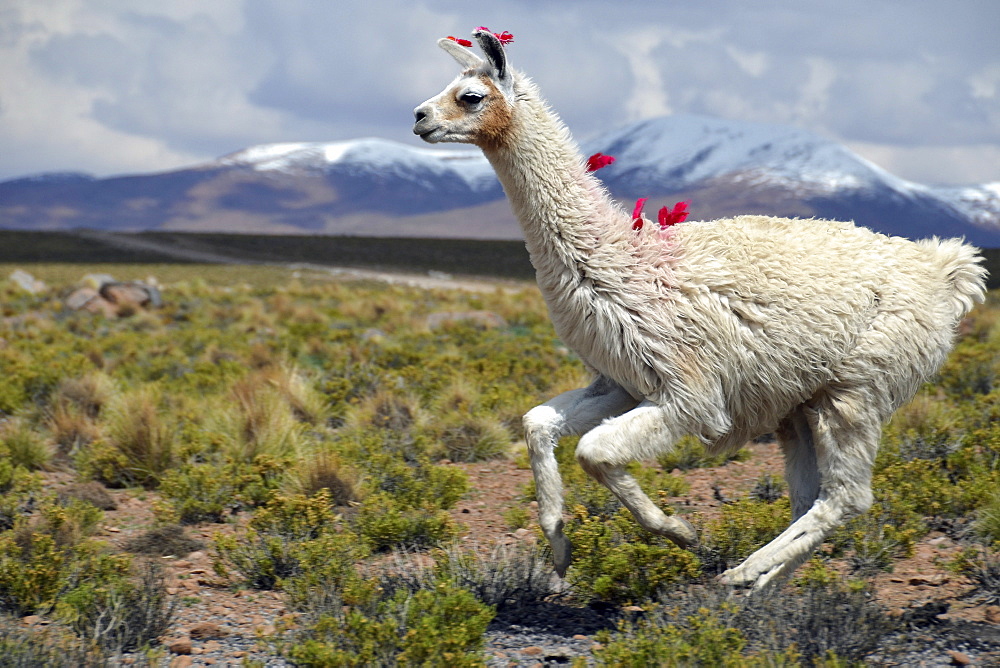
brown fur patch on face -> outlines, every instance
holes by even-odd
[[[443,121],[456,121],[465,116],[467,112],[461,107],[453,95],[448,95],[443,98],[439,106],[441,117]]]
[[[479,127],[479,135],[475,143],[485,149],[494,149],[499,148],[506,144],[511,131],[512,112],[505,97],[488,76],[482,75],[480,79],[490,91],[485,108],[480,112]]]

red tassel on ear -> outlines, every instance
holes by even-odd
[[[503,31],[502,33],[493,33],[497,38],[503,46],[505,46],[510,43],[514,42],[514,37],[511,33],[507,31]],[[483,31],[487,32],[491,32],[488,27],[483,26],[476,27],[476,32]]]
[[[472,47],[472,41],[465,39],[460,39],[453,36],[447,36],[447,39],[457,42],[460,45],[464,47]]]

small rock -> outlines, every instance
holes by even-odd
[[[196,551],[188,554],[188,560],[193,561],[197,561],[203,559],[206,555],[206,553],[202,551]]]
[[[174,641],[168,644],[168,649],[171,653],[179,655],[189,655],[192,651],[192,641],[188,638],[183,638]]]
[[[191,666],[193,662],[190,656],[185,655],[181,655],[176,657],[172,660],[170,664],[170,668],[187,668]]]
[[[972,664],[972,659],[967,655],[961,652],[953,650],[949,650],[947,653],[951,660],[951,664],[954,665],[964,666]]]
[[[576,634],[572,636],[572,639],[577,640],[587,640],[588,636],[580,634]]]
[[[223,629],[216,623],[207,621],[194,625],[189,631],[190,637],[195,639],[218,638],[222,638],[227,636],[228,632]]]
[[[65,306],[71,310],[80,310],[86,307],[92,301],[100,298],[96,289],[86,287],[73,291],[64,301]]]
[[[29,615],[21,618],[21,623],[26,626],[46,625],[50,622],[41,617],[37,615]]]
[[[533,535],[529,529],[523,528],[518,528],[513,534],[518,538],[523,539],[529,537]]]
[[[1000,624],[1000,606],[995,605],[987,606],[984,612],[984,617],[985,621],[991,624]]]
[[[9,279],[24,291],[32,295],[39,294],[46,291],[47,287],[45,283],[35,278],[29,273],[20,269],[18,269],[10,274]]]
[[[536,646],[530,646],[521,650],[521,653],[530,656],[537,656],[543,654],[544,650],[540,647]]]

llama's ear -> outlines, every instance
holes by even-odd
[[[504,47],[497,36],[486,30],[478,30],[473,33],[473,37],[477,40],[487,59],[494,69],[496,77],[498,81],[503,81],[508,78],[509,74]]]
[[[438,40],[438,45],[449,54],[465,69],[480,67],[484,63],[481,58],[467,47],[459,44],[455,39],[449,38],[442,38]]]

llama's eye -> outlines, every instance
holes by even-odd
[[[460,98],[464,103],[471,105],[475,105],[480,103],[484,98],[484,96],[480,94],[472,92],[468,92],[461,95]]]

